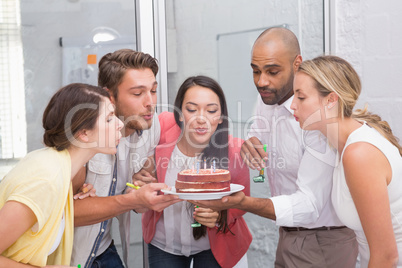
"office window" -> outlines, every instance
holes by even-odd
[[[13,0],[1,0],[0,5],[0,159],[20,158],[24,156],[27,150],[26,139],[25,99],[24,88],[23,54],[21,38],[21,26],[19,1]]]

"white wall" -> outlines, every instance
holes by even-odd
[[[355,68],[361,77],[362,83],[362,93],[356,108],[363,108],[366,102],[370,111],[377,114],[381,115],[383,120],[387,120],[397,137],[402,138],[402,126],[400,116],[402,113],[402,88],[400,80],[402,76],[402,69],[399,67],[402,59],[402,32],[401,28],[402,22],[402,1],[394,0],[383,1],[373,0],[336,0],[336,46],[334,54],[342,57],[348,60]]]

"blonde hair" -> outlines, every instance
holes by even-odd
[[[367,111],[367,104],[364,109],[359,109],[353,112],[353,109],[361,92],[361,84],[359,76],[351,65],[345,60],[336,56],[331,56],[320,56],[313,59],[302,62],[298,70],[310,76],[315,82],[315,87],[322,96],[326,96],[332,92],[334,92],[339,98],[338,104],[341,118],[350,117],[360,121],[364,121],[370,126],[374,128],[397,148],[402,157],[402,147],[398,142],[398,138],[394,136],[390,127],[386,121],[382,121],[381,117]]]

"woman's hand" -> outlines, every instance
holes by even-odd
[[[222,199],[210,200],[188,200],[188,202],[201,207],[208,207],[218,211],[233,208],[242,209],[241,207],[242,203],[245,199],[246,196],[243,191],[239,191],[239,192],[232,194],[228,196],[224,196]]]
[[[220,216],[220,213],[211,209],[198,207],[199,208],[195,208],[195,210],[193,214],[194,219],[199,223],[206,226],[210,228],[214,228],[216,225]]]
[[[132,177],[133,184],[137,185],[135,186],[140,186],[140,187],[146,184],[151,183],[157,182],[157,179],[152,176],[150,172],[146,171],[145,169],[141,169],[139,172],[135,173]]]
[[[96,196],[96,189],[92,186],[94,185],[90,184],[84,183],[80,189],[79,189],[78,193],[74,195],[74,199],[83,199],[88,197],[92,197]]]

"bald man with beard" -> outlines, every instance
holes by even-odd
[[[355,268],[358,251],[357,244],[353,231],[342,225],[334,210],[331,199],[333,167],[336,163],[336,153],[328,144],[324,136],[317,131],[302,131],[294,117],[290,106],[294,96],[293,85],[294,75],[302,61],[299,43],[293,32],[284,28],[268,28],[255,41],[252,51],[251,65],[255,85],[260,95],[254,121],[248,134],[248,138],[242,146],[241,155],[250,168],[259,170],[264,167],[271,191],[271,198],[257,198],[246,196],[241,192],[213,201],[194,201],[198,205],[208,207],[216,210],[220,209],[237,208],[274,220],[279,227],[279,240],[276,254],[275,267],[317,267]],[[263,144],[267,144],[267,151],[263,151]]]

